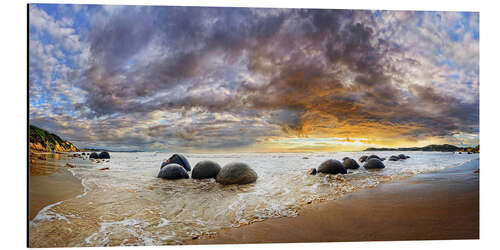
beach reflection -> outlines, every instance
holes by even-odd
[[[63,166],[59,163],[62,158],[62,154],[30,154],[29,166],[29,170],[30,176],[41,176],[46,175],[53,174],[59,171],[59,167]]]

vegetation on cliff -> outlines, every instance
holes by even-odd
[[[61,139],[58,135],[50,133],[47,131],[32,125],[29,125],[29,147],[30,151],[47,152],[73,152],[78,150],[71,142]]]

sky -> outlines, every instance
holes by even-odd
[[[271,152],[354,151],[372,147],[405,147],[447,143],[459,146],[476,146],[479,142],[479,12],[463,12],[296,9],[232,8],[145,6],[72,5],[29,4],[29,123],[57,134],[81,148],[103,148],[113,150],[130,150],[196,152]]]

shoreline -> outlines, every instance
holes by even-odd
[[[479,168],[479,157],[456,167],[447,169],[437,172],[419,174],[400,181],[381,184],[374,188],[367,189],[346,195],[340,199],[313,204],[304,208],[297,217],[270,219],[237,228],[222,229],[214,236],[205,236],[184,243],[187,244],[231,244],[276,243],[330,242],[420,240],[479,239],[479,174],[473,172]]]
[[[281,243],[353,241],[402,240],[478,239],[479,235],[479,175],[474,173],[479,167],[479,158],[464,163],[459,166],[416,175],[401,180],[379,184],[374,188],[362,189],[344,196],[338,200],[314,202],[302,208],[297,217],[290,217],[270,219],[235,228],[222,229],[213,234],[203,235],[194,240],[187,240],[177,244],[234,244],[257,243]],[[52,172],[29,177],[37,183],[46,185],[41,188],[31,188],[33,181],[30,181],[30,207],[29,222],[44,208],[62,201],[69,200],[83,193],[84,189],[81,180],[73,175],[72,171],[62,166],[71,159],[57,154],[49,157],[44,161],[36,161],[35,165],[41,165],[42,170],[47,169]],[[37,191],[38,201],[33,202],[33,191]],[[33,204],[40,204],[35,214]],[[451,215],[446,214],[451,210]]]
[[[29,196],[28,202],[29,221],[33,220],[43,208],[65,200],[71,199],[83,193],[84,188],[80,179],[75,176],[67,169],[55,160],[49,160],[46,158],[42,160],[36,158],[35,155],[42,155],[51,156],[55,159],[65,155],[64,153],[54,153],[47,152],[43,153],[34,153],[34,157],[30,157],[29,174],[28,190]]]

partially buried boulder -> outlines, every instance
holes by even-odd
[[[374,158],[367,160],[367,162],[362,166],[366,169],[381,169],[385,168],[385,165],[379,159]]]
[[[168,164],[161,168],[160,172],[159,172],[157,177],[161,178],[170,179],[186,179],[190,178],[186,170],[181,165],[174,163],[170,163],[172,164]]]
[[[105,152],[101,152],[99,155],[99,158],[102,159],[110,159],[110,155],[109,153],[104,151]]]
[[[347,157],[345,159],[344,157],[343,164],[346,169],[356,169],[360,168],[360,166],[354,159]]]
[[[389,160],[390,161],[396,161],[400,160],[400,157],[394,155],[390,157]]]
[[[171,163],[175,163],[180,165],[185,168],[186,171],[191,171],[191,167],[187,158],[180,154],[173,154],[169,159],[165,161],[161,164],[161,168],[166,165]]]
[[[318,168],[318,172],[322,173],[333,174],[345,174],[348,172],[347,171],[344,166],[340,161],[331,159],[322,163]]]
[[[372,158],[378,159],[382,161],[383,161],[383,159],[376,155],[372,155],[368,156],[366,160],[369,161],[367,160],[374,159]]]
[[[410,157],[403,154],[399,154],[398,157],[401,159],[405,159],[410,158]]]
[[[224,185],[235,184],[247,184],[252,183],[256,181],[258,177],[256,172],[247,165],[243,163],[229,163],[222,168],[218,174],[216,178],[216,182]]]
[[[212,161],[206,160],[204,161],[198,162],[193,169],[192,176],[193,179],[201,179],[212,178],[216,178],[216,177],[221,169],[220,165],[217,163]]]
[[[92,152],[89,157],[91,159],[98,159],[99,157],[99,156],[96,152]]]
[[[308,171],[307,172],[308,175],[316,175],[317,171],[315,168],[313,168]]]
[[[362,156],[359,158],[359,162],[363,162],[367,160],[366,159],[369,157],[367,156]]]

